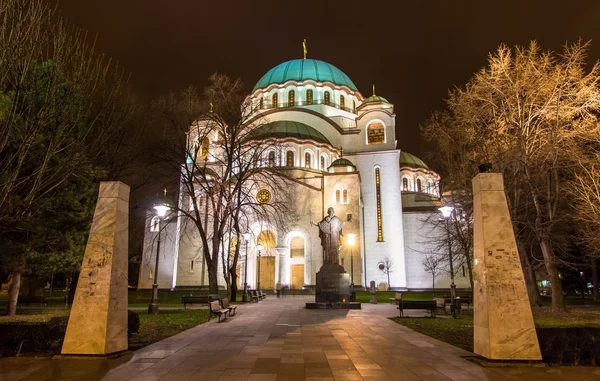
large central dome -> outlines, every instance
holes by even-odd
[[[333,65],[319,60],[309,59],[295,59],[280,64],[270,70],[258,81],[253,90],[253,92],[258,89],[265,88],[272,84],[282,84],[288,81],[296,81],[301,82],[307,80],[313,80],[319,82],[330,82],[341,86],[345,86],[357,92],[357,87],[347,75]]]

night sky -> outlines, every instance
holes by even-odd
[[[385,97],[395,105],[398,147],[423,157],[430,148],[420,137],[419,127],[433,111],[444,107],[443,99],[451,87],[462,85],[486,63],[487,55],[501,44],[527,44],[532,39],[538,40],[544,49],[560,49],[563,44],[579,39],[593,40],[589,63],[600,59],[600,1],[591,0],[501,1],[400,0],[388,1],[302,1],[108,0],[60,0],[59,8],[63,15],[98,39],[98,50],[119,61],[132,74],[131,87],[144,102],[164,93],[178,90],[190,84],[203,88],[210,74],[217,71],[243,79],[248,92],[266,71],[284,61],[302,57],[302,39],[307,38],[308,57],[325,61],[338,67],[350,77],[364,96],[369,96],[374,82],[377,94]]]

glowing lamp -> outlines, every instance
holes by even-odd
[[[449,206],[444,206],[437,209],[441,212],[442,212],[444,218],[446,218],[446,219],[450,217],[452,212],[454,209],[453,207]]]
[[[348,233],[347,244],[350,246],[354,246],[356,242],[356,234],[352,233],[350,233],[349,235]]]

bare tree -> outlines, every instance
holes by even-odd
[[[564,177],[572,163],[572,148],[574,136],[595,126],[596,118],[595,113],[600,107],[600,98],[597,87],[599,69],[596,64],[589,72],[584,69],[586,53],[589,45],[581,42],[566,46],[560,55],[552,52],[542,52],[537,43],[533,42],[527,47],[517,47],[513,50],[503,45],[489,57],[487,66],[475,74],[464,88],[458,88],[451,92],[447,101],[449,109],[449,135],[459,133],[466,146],[459,151],[470,154],[470,162],[481,163],[493,163],[495,168],[503,173],[506,180],[510,182],[506,191],[513,221],[523,221],[524,226],[532,220],[527,215],[533,215],[532,230],[539,245],[552,286],[552,310],[564,309],[564,300],[559,272],[560,251],[557,251],[556,228],[566,215],[561,207],[565,203]]]
[[[427,255],[422,261],[422,266],[425,271],[432,275],[432,281],[433,295],[435,298],[435,280],[436,276],[441,275],[443,271],[444,267],[444,262],[443,257],[436,255]]]
[[[394,271],[394,263],[392,259],[390,257],[386,256],[383,261],[379,264],[379,268],[383,273],[387,275],[387,281],[388,291],[391,287],[390,280],[390,273]]]
[[[575,217],[578,223],[580,237],[580,241],[584,246],[588,255],[592,273],[593,295],[594,301],[600,301],[598,266],[597,258],[600,256],[600,152],[595,152],[587,157],[582,155],[578,165],[574,176],[574,180],[570,189],[574,199]]]
[[[183,222],[182,231],[189,235],[184,238],[201,253],[208,269],[210,292],[218,292],[218,265],[221,260],[224,277],[230,285],[231,297],[234,298],[236,289],[236,271],[242,239],[241,235],[249,229],[251,223],[256,221],[266,224],[283,227],[292,215],[289,200],[293,200],[292,187],[287,186],[286,174],[277,168],[267,165],[267,152],[273,150],[281,152],[276,141],[264,139],[264,135],[271,127],[262,120],[252,119],[252,111],[242,90],[242,82],[219,74],[213,74],[202,98],[192,86],[177,96],[173,94],[160,98],[153,107],[160,112],[165,126],[164,133],[152,154],[158,162],[170,168],[170,173],[176,173],[179,178],[179,204],[176,209]],[[256,192],[263,188],[272,189],[277,196],[269,202],[256,201]],[[230,256],[232,241],[234,248]],[[180,163],[185,157],[185,165]]]

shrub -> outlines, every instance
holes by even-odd
[[[46,321],[31,321],[25,320],[9,321],[0,323],[0,357],[14,356],[18,353],[22,354],[29,353],[51,354],[60,352],[66,331],[69,315],[53,317]],[[140,320],[139,315],[135,312],[128,309],[128,338],[138,332],[140,327]]]
[[[548,363],[566,365],[581,365],[600,366],[600,328],[586,327],[580,328],[537,328],[537,333],[543,360]]]
[[[0,357],[13,356],[18,353],[39,352],[43,353],[56,352],[60,350],[65,333],[68,320],[68,316],[59,316],[50,318],[48,321],[13,321],[0,324]]]
[[[140,318],[138,313],[134,311],[130,310],[128,310],[128,337],[130,338],[133,334],[138,333],[140,326]]]

